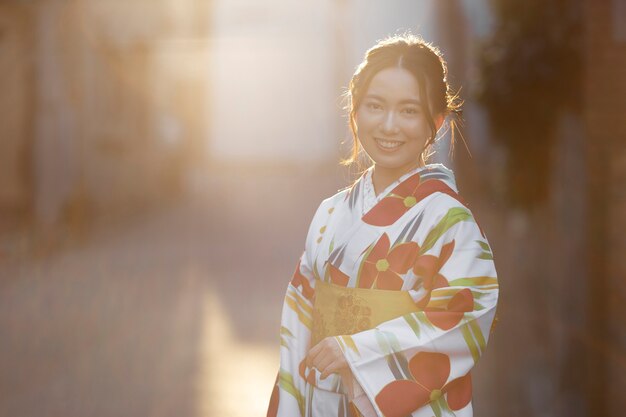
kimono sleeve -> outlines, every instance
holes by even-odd
[[[314,276],[312,270],[313,261],[312,257],[316,238],[316,233],[325,221],[326,205],[326,199],[318,208],[309,227],[304,250],[298,261],[291,280],[288,284],[283,303],[280,330],[280,366],[270,401],[267,416],[278,416],[289,417],[304,416],[306,379],[304,360],[310,347],[314,288]]]
[[[470,211],[448,196],[442,196],[438,201],[427,230],[419,244],[420,254],[415,263],[414,271],[421,276],[424,288],[412,293],[421,295],[417,303],[424,309],[380,324],[375,328],[351,335],[336,337],[355,378],[367,396],[377,415],[388,417],[401,417],[409,415],[443,415],[472,416],[472,387],[470,372],[485,350],[494,318],[498,297],[498,282],[490,246]]]

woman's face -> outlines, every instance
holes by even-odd
[[[405,69],[397,67],[391,67],[382,70],[373,77],[367,90],[356,112],[355,117],[357,136],[361,145],[367,154],[373,161],[377,170],[382,169],[388,170],[400,175],[419,165],[419,156],[431,134],[430,128],[423,108],[425,104],[421,99],[419,88],[417,81],[411,73]],[[443,115],[437,115],[435,119],[435,124],[438,129],[443,121]]]

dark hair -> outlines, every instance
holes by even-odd
[[[447,79],[447,66],[439,49],[415,35],[404,33],[405,34],[391,36],[379,41],[367,51],[364,60],[357,68],[344,95],[350,101],[346,108],[349,112],[349,126],[352,133],[353,141],[352,151],[349,158],[341,160],[341,165],[351,165],[356,162],[359,166],[360,147],[356,132],[355,114],[372,79],[379,71],[391,67],[398,67],[408,70],[415,78],[418,84],[420,93],[425,103],[424,111],[431,130],[431,136],[426,143],[420,157],[423,164],[434,152],[424,153],[430,150],[435,142],[437,129],[433,115],[442,114],[446,116],[451,113],[460,114],[462,103],[459,99],[457,94],[453,93]],[[452,136],[452,148],[454,144],[454,120],[451,120]]]

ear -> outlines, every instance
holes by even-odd
[[[443,113],[441,113],[434,117],[434,120],[437,131],[441,128],[445,119],[445,117]]]

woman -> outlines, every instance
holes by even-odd
[[[438,131],[447,115],[460,109],[448,86],[446,65],[437,49],[411,34],[387,38],[370,49],[350,82],[350,125],[354,140],[352,156],[344,163],[357,163],[361,147],[373,163],[352,186],[323,201],[313,217],[303,252],[287,290],[282,314],[280,367],[267,416],[295,417],[344,416],[472,416],[471,370],[486,347],[498,300],[498,282],[491,249],[485,236],[457,191],[453,172],[440,164],[425,164]]]

